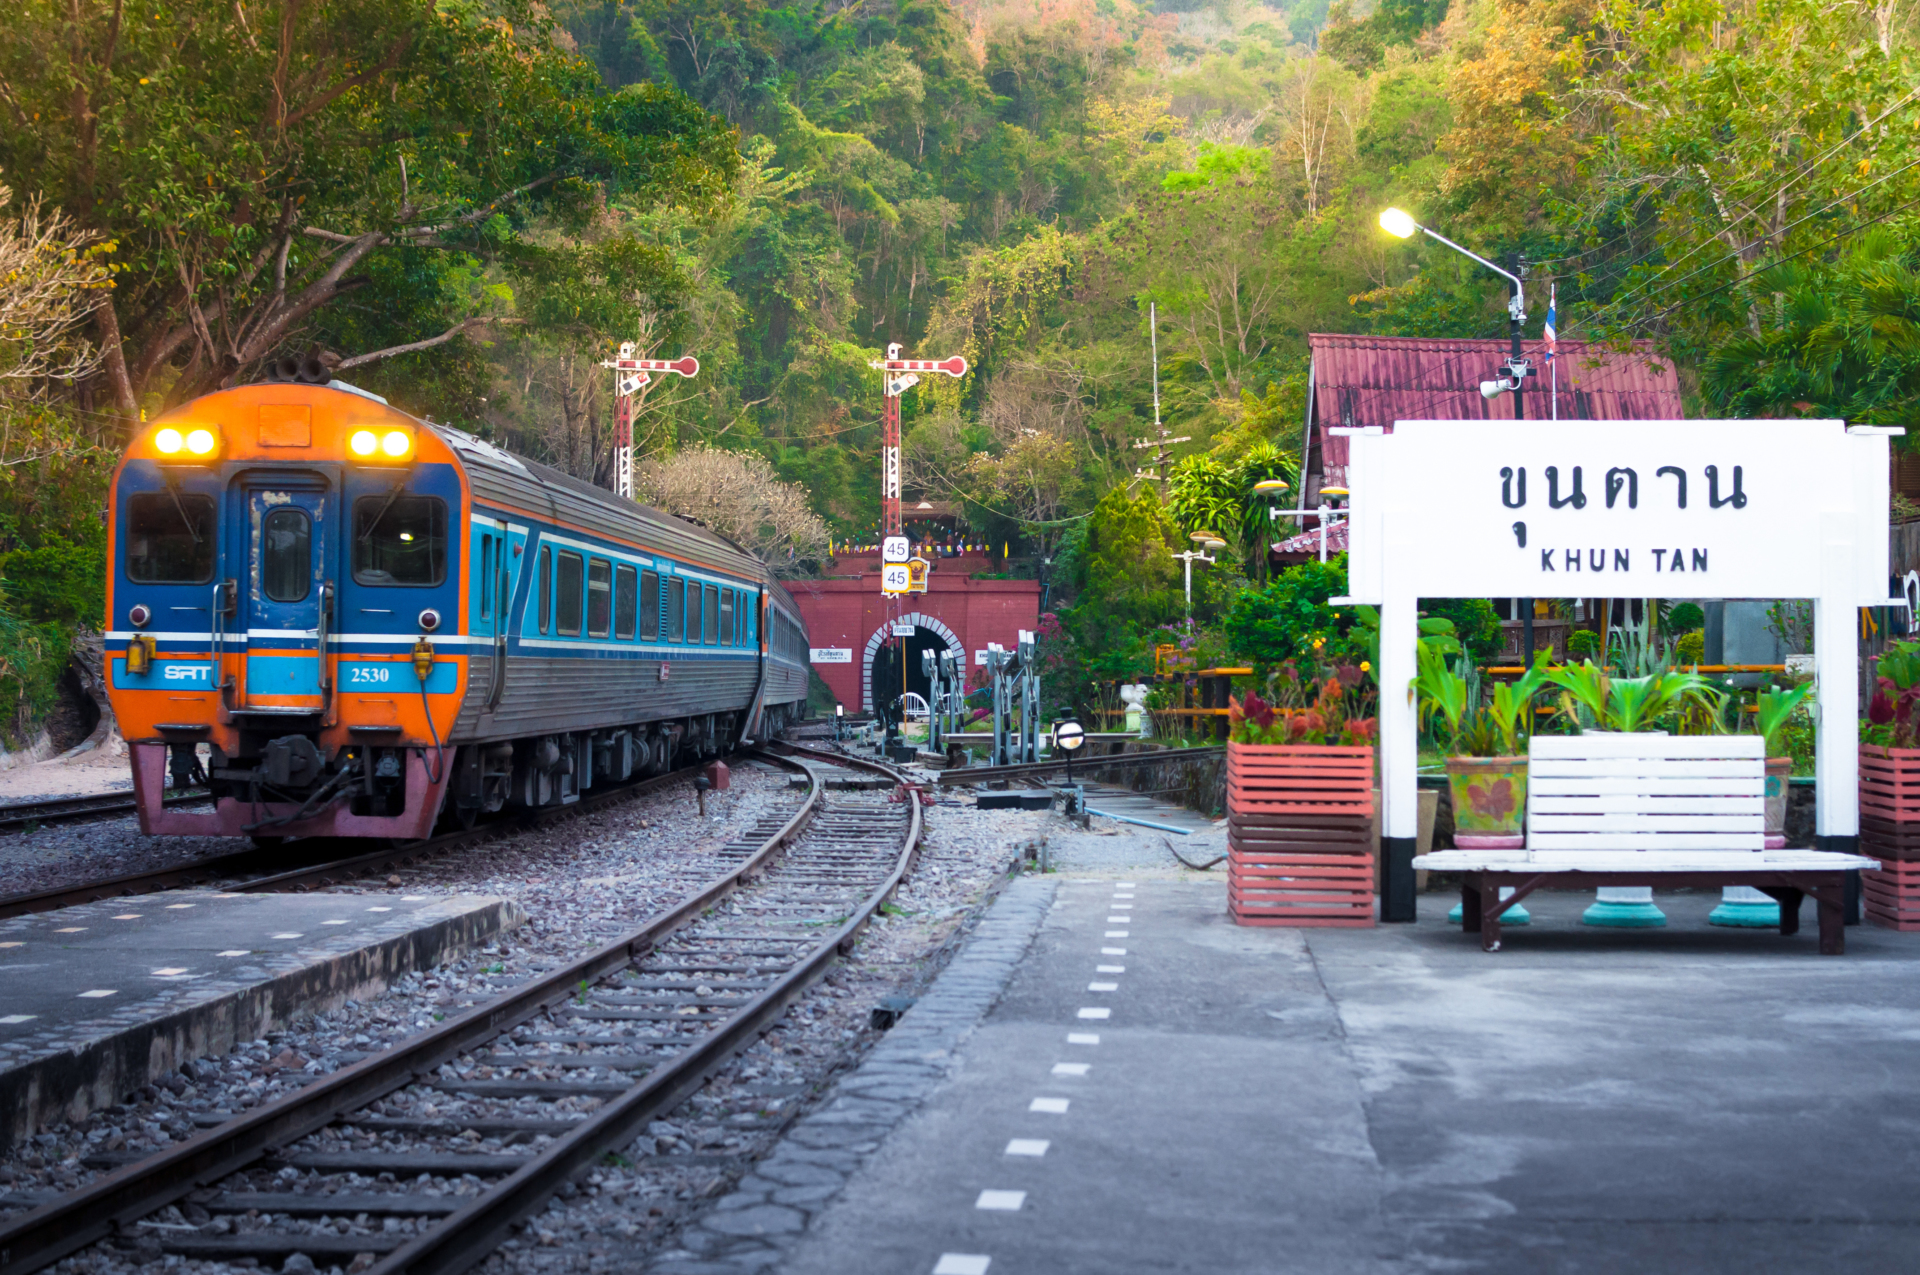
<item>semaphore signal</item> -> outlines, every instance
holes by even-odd
[[[622,343],[617,359],[602,361],[601,365],[616,372],[616,409],[614,425],[614,492],[631,500],[634,495],[632,464],[633,458],[633,397],[649,383],[653,372],[670,372],[690,379],[699,373],[698,359],[689,355],[676,360],[635,358],[635,343]]]

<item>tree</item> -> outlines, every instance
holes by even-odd
[[[1179,534],[1165,518],[1156,494],[1144,487],[1138,496],[1130,496],[1124,487],[1116,487],[1100,499],[1085,522],[1084,529],[1070,553],[1066,553],[1066,574],[1077,595],[1075,611],[1089,611],[1146,628],[1169,621],[1181,614],[1180,567],[1172,555],[1181,548]]]
[[[111,303],[95,310],[110,400],[130,418],[150,392],[173,402],[230,382],[246,367],[323,329],[330,308],[370,289],[383,263],[407,258],[411,268],[389,270],[383,284],[425,299],[414,318],[433,317],[432,329],[380,333],[399,351],[450,342],[489,317],[453,303],[442,276],[449,255],[518,249],[523,263],[543,246],[523,232],[534,213],[578,221],[605,190],[629,190],[693,203],[721,198],[735,159],[729,130],[676,91],[646,85],[608,94],[590,65],[558,48],[535,0],[286,0],[250,7],[221,0],[20,0],[0,50],[0,164],[59,200],[83,230],[119,241],[122,272]]]
[[[703,445],[645,462],[636,475],[636,495],[664,511],[694,519],[761,559],[778,576],[806,575],[812,560],[825,555],[829,544],[826,524],[808,508],[806,489],[780,480],[769,462],[761,456]]]

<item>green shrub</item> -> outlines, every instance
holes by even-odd
[[[1568,648],[1570,658],[1577,659],[1597,658],[1600,650],[1600,636],[1592,630],[1575,630],[1569,637]]]
[[[1344,659],[1356,663],[1367,658],[1363,645],[1355,650],[1351,636],[1357,617],[1354,609],[1327,606],[1327,598],[1345,594],[1347,585],[1346,557],[1341,555],[1326,563],[1310,562],[1286,569],[1263,590],[1243,590],[1225,617],[1224,630],[1235,654],[1259,666],[1274,666],[1288,659],[1304,659],[1312,655],[1312,641],[1325,637],[1329,648],[1321,654],[1329,663]]]
[[[1669,632],[1686,633],[1704,626],[1704,613],[1697,604],[1690,602],[1682,602],[1672,607],[1666,616],[1665,627]]]
[[[0,556],[0,580],[17,614],[31,622],[55,622],[65,625],[100,626],[104,615],[105,544],[79,544],[54,536],[37,547],[19,548]]]
[[[1681,636],[1675,644],[1675,661],[1677,665],[1686,666],[1704,663],[1704,631],[1696,629]]]
[[[34,623],[18,619],[4,595],[0,595],[0,738],[17,748],[31,741],[39,725],[60,698],[59,683],[69,661],[71,631],[64,625],[50,622]]]

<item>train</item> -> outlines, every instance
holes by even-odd
[[[412,416],[347,383],[295,374],[201,396],[141,426],[111,481],[106,639],[108,697],[129,750],[140,825],[149,835],[248,836],[263,844],[316,836],[413,841],[496,814],[570,804],[590,791],[720,755],[743,741],[773,736],[805,711],[809,636],[795,600],[756,556],[694,521],[646,507],[456,429]],[[213,808],[164,803],[168,791],[205,786]]]

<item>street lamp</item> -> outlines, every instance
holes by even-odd
[[[1379,223],[1382,229],[1395,237],[1406,239],[1419,231],[1504,277],[1509,283],[1509,325],[1510,353],[1506,367],[1507,375],[1480,383],[1480,393],[1489,400],[1510,390],[1514,396],[1514,420],[1524,419],[1523,389],[1526,377],[1534,374],[1534,370],[1522,354],[1521,331],[1526,318],[1523,285],[1520,277],[1420,224],[1408,212],[1389,207],[1380,214]],[[1521,599],[1523,613],[1523,666],[1530,661],[1533,647],[1533,598]]]
[[[1290,484],[1282,479],[1267,479],[1255,483],[1252,490],[1256,496],[1265,496],[1276,502],[1270,506],[1270,522],[1277,522],[1281,516],[1277,501],[1279,496],[1290,490]],[[1264,535],[1261,540],[1261,572],[1263,581],[1268,578],[1268,543]]]
[[[1515,419],[1524,417],[1522,397],[1524,378],[1534,374],[1534,369],[1522,355],[1521,330],[1526,318],[1523,281],[1520,276],[1501,267],[1419,223],[1408,212],[1389,207],[1380,214],[1379,223],[1382,229],[1395,237],[1407,239],[1417,232],[1423,233],[1502,276],[1510,285],[1509,315],[1510,355],[1504,376],[1480,382],[1480,393],[1489,400],[1509,391],[1515,395]]]
[[[1328,557],[1327,537],[1333,515],[1338,512],[1337,505],[1329,502],[1346,498],[1350,494],[1347,488],[1338,485],[1320,488],[1320,503],[1317,508],[1284,511],[1274,508],[1271,513],[1274,518],[1289,517],[1317,517],[1319,521],[1318,531],[1319,561],[1324,564]]]
[[[1191,620],[1191,595],[1192,567],[1194,560],[1212,564],[1218,560],[1207,554],[1206,550],[1224,548],[1226,542],[1210,531],[1190,533],[1190,538],[1201,546],[1200,550],[1190,550],[1170,555],[1184,564],[1184,584],[1187,619]]]

